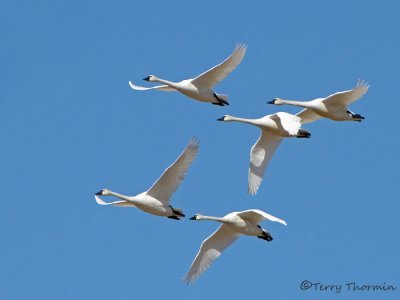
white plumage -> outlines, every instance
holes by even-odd
[[[96,202],[101,205],[111,205],[127,207],[136,207],[146,212],[154,215],[163,216],[173,219],[179,219],[184,216],[182,210],[173,207],[169,204],[171,196],[177,189],[182,182],[188,169],[198,153],[199,147],[199,143],[197,139],[192,139],[186,148],[172,165],[168,167],[156,182],[152,186],[150,189],[135,196],[127,196],[111,191],[107,189],[103,189],[97,193],[95,195]],[[114,196],[123,200],[121,200],[107,203],[98,196]]]
[[[204,216],[197,214],[190,219],[193,220],[210,220],[222,223],[222,224],[214,233],[204,240],[185,278],[185,282],[188,283],[194,282],[212,263],[215,259],[219,257],[223,251],[237,239],[241,235],[256,236],[261,239],[269,241],[273,239],[269,232],[262,228],[258,224],[266,219],[274,222],[278,222],[282,224],[287,225],[285,221],[262,211],[257,209],[251,209],[246,211],[236,212],[232,212],[221,218],[209,216]]]
[[[310,137],[311,134],[301,128],[300,117],[284,112],[279,112],[275,114],[268,115],[258,119],[251,119],[239,118],[227,115],[224,116],[218,119],[219,121],[232,122],[241,122],[250,124],[259,127],[261,131],[260,137],[251,149],[250,156],[250,163],[248,179],[248,192],[254,196],[257,192],[266,169],[273,155],[283,138],[288,137],[293,137],[306,138]]]
[[[156,77],[155,75],[150,75],[143,79],[151,82],[158,82],[163,84],[163,85],[151,87],[145,87],[139,86],[130,81],[129,84],[132,89],[139,90],[147,90],[154,89],[164,91],[178,91],[191,98],[203,102],[209,102],[213,104],[222,106],[229,105],[227,95],[218,94],[213,91],[213,87],[221,81],[239,65],[243,59],[246,51],[246,45],[238,44],[234,51],[226,60],[203,73],[193,79],[188,79],[178,82],[174,82]]]
[[[337,121],[356,121],[361,122],[364,118],[363,116],[351,112],[348,108],[349,105],[362,97],[369,89],[369,85],[363,81],[359,81],[354,89],[335,93],[325,98],[319,98],[309,101],[301,101],[285,100],[280,98],[276,98],[269,102],[269,104],[282,105],[286,104],[306,108],[296,115],[301,118],[301,123],[304,124],[314,121],[322,117]]]

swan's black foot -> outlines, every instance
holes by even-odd
[[[220,99],[220,103],[223,107],[225,105],[229,106],[229,104],[226,100],[222,99]]]
[[[185,215],[179,210],[174,209],[171,205],[170,207],[171,209],[174,214],[181,217],[185,217]]]
[[[270,234],[270,233],[264,231],[262,236],[256,236],[259,238],[265,240],[269,242],[273,240],[273,238]]]
[[[180,218],[174,215],[172,216],[168,216],[169,219],[180,220]]]
[[[228,105],[229,107],[229,103],[225,100],[219,97],[218,96],[216,93],[213,93],[213,95],[216,99],[218,102],[219,103],[214,103],[214,102],[211,104],[222,106]]]
[[[312,134],[307,131],[303,129],[299,129],[298,133],[297,138],[310,138],[311,135]]]
[[[366,118],[358,114],[353,114],[352,116],[354,121],[360,122]]]
[[[347,109],[347,113],[350,114],[351,118],[352,116],[353,121],[361,122],[361,121],[365,119],[366,118],[360,115],[361,114],[356,114],[348,110]]]

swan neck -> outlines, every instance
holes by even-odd
[[[152,80],[166,85],[173,87],[176,87],[176,83],[168,80],[163,79],[156,77],[154,78],[156,79]]]
[[[114,196],[123,200],[130,201],[131,201],[131,197],[124,195],[111,191],[109,191],[109,194],[112,196]]]
[[[309,108],[310,106],[308,102],[297,101],[293,100],[287,100],[281,99],[281,104],[293,105],[294,106],[306,108]]]
[[[252,119],[241,118],[232,116],[226,121],[239,122],[246,123],[254,125],[258,125],[257,124],[256,120]]]
[[[210,216],[200,216],[202,217],[198,220],[209,220],[219,222],[224,223],[224,222],[223,218]]]

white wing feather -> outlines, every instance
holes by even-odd
[[[236,240],[240,235],[240,234],[230,229],[227,225],[223,224],[211,235],[206,239],[203,242],[192,264],[190,269],[185,278],[184,281],[188,284],[195,281],[203,272],[207,270],[214,260],[218,258],[224,250]]]
[[[342,106],[347,106],[359,99],[368,91],[369,87],[368,83],[363,81],[359,80],[355,88],[351,90],[344,91],[335,93],[329,96],[321,101],[327,105],[337,106],[335,105]],[[295,115],[301,118],[301,123],[304,124],[312,122],[322,117],[310,109],[306,108]]]
[[[95,194],[95,199],[97,203],[97,204],[102,205],[110,205],[126,207],[137,207],[132,203],[124,200],[120,200],[112,202],[106,202],[96,195]]]
[[[324,102],[330,105],[349,105],[354,102],[360,98],[368,91],[369,87],[368,83],[367,83],[363,81],[359,80],[355,88],[351,90],[339,92],[333,94],[325,98],[323,101]]]
[[[237,215],[254,223],[257,224],[265,220],[269,220],[274,222],[278,222],[284,225],[287,225],[286,221],[276,217],[257,209],[249,209],[251,210],[241,211],[243,212],[238,212]]]
[[[259,187],[266,169],[275,151],[279,145],[282,139],[281,137],[270,134],[266,130],[261,130],[261,134],[257,142],[253,146],[251,150],[250,157],[250,164],[248,178],[248,192],[254,196],[257,192]]]
[[[151,90],[153,89],[165,91],[175,91],[177,90],[167,85],[163,85],[150,87],[146,87],[135,85],[133,82],[129,81],[129,84],[132,89],[137,90]]]
[[[172,165],[168,167],[160,177],[146,193],[151,196],[163,202],[168,203],[172,194],[174,193],[182,182],[188,169],[195,158],[198,152],[199,148],[199,141],[196,139],[192,139],[188,145],[178,158]]]
[[[321,118],[322,117],[313,111],[307,108],[298,113],[295,115],[301,118],[301,124],[306,124],[312,122]]]
[[[192,80],[192,84],[203,87],[207,87],[211,88],[221,81],[239,65],[243,59],[246,51],[247,46],[243,44],[238,44],[235,49],[233,53],[223,62],[217,65],[203,73],[198,76]]]
[[[275,116],[279,117],[279,121],[284,130],[285,130],[291,135],[297,135],[298,132],[301,126],[301,118],[295,115],[289,113],[283,112],[279,112],[272,116],[271,115],[271,119],[275,120]]]

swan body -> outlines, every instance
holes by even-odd
[[[100,205],[111,205],[125,207],[136,207],[141,210],[150,214],[166,217],[177,220],[185,216],[181,209],[174,208],[169,204],[171,196],[177,189],[182,182],[186,174],[188,169],[198,153],[199,147],[199,143],[197,139],[192,139],[188,145],[175,162],[165,170],[158,180],[154,183],[152,187],[148,190],[135,196],[127,196],[105,189],[101,190],[95,194],[95,200]],[[98,196],[114,196],[122,200],[112,202],[105,202]]]
[[[156,77],[155,75],[150,75],[144,78],[145,81],[156,82],[161,83],[162,85],[151,87],[144,87],[136,85],[129,80],[129,84],[132,89],[139,90],[148,90],[152,89],[164,91],[177,91],[185,95],[190,98],[203,102],[209,102],[215,105],[221,105],[219,106],[229,105],[227,96],[225,95],[215,93],[213,87],[221,81],[239,65],[243,59],[246,51],[246,45],[238,44],[233,53],[223,62],[217,65],[196,77],[197,78],[183,80],[179,82],[174,82]]]
[[[301,118],[301,123],[304,124],[314,121],[322,117],[337,121],[356,121],[361,122],[364,118],[364,117],[349,110],[347,106],[359,99],[368,91],[369,85],[363,81],[358,81],[358,82],[355,88],[351,90],[335,93],[325,98],[319,98],[309,101],[295,101],[276,98],[268,102],[269,104],[282,105],[286,104],[306,108],[296,115]]]
[[[285,221],[257,209],[252,209],[244,211],[230,213],[222,217],[205,216],[198,214],[189,219],[194,220],[210,220],[222,223],[222,225],[211,235],[203,241],[199,250],[185,278],[185,282],[188,283],[194,282],[212,263],[215,259],[219,257],[223,251],[237,239],[241,235],[255,236],[266,241],[272,241],[273,239],[269,232],[262,228],[259,223],[267,219],[271,221],[278,222],[282,224],[287,225]]]
[[[250,124],[259,127],[261,130],[261,135],[251,149],[250,156],[250,164],[248,176],[248,192],[254,196],[257,192],[266,169],[275,151],[281,142],[283,138],[289,137],[308,138],[312,135],[301,127],[300,117],[284,112],[279,112],[274,114],[265,116],[258,119],[248,119],[235,117],[228,115],[224,116],[216,120],[228,122],[241,122]]]

